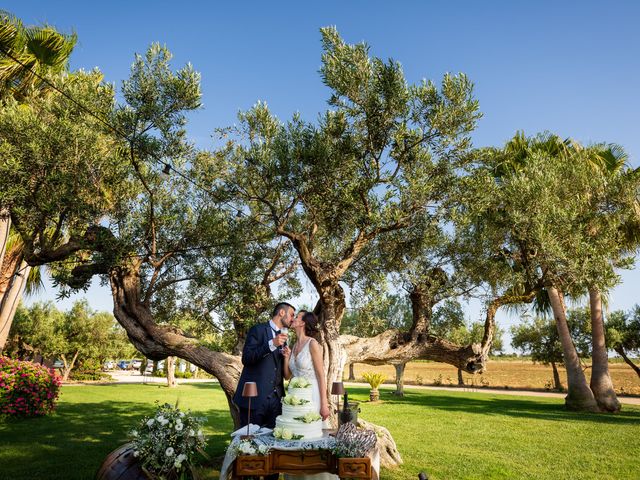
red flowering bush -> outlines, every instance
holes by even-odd
[[[59,394],[61,379],[53,370],[31,362],[15,360],[5,357],[0,357],[0,416],[31,416],[46,415],[54,409]]]

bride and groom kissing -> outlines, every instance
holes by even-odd
[[[312,388],[313,404],[319,407],[319,414],[324,421],[330,416],[321,346],[316,338],[319,334],[318,319],[314,313],[301,310],[296,314],[293,306],[285,302],[276,304],[270,321],[253,326],[248,332],[242,355],[243,370],[233,400],[240,410],[241,427],[248,424],[248,399],[242,396],[245,382],[256,382],[258,396],[252,399],[251,410],[251,423],[274,429],[276,417],[281,414],[282,408],[281,399],[285,395],[283,381],[292,377],[304,377],[311,382]],[[288,336],[286,332],[289,328],[294,329],[296,334],[296,343],[290,348],[287,343]]]

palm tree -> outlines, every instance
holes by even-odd
[[[16,311],[23,294],[31,295],[42,289],[41,267],[31,267],[23,259],[23,244],[20,237],[16,232],[12,231],[7,242],[7,260],[3,267],[0,289],[0,352],[4,349]]]
[[[8,12],[0,10],[0,102],[4,102],[8,98],[23,99],[29,95],[37,95],[47,91],[49,86],[40,79],[51,73],[59,73],[67,69],[70,55],[78,39],[75,34],[66,35],[59,32],[50,26],[24,26],[20,20]],[[11,222],[9,209],[5,206],[0,205],[0,271],[4,271],[3,264],[4,257],[7,253],[6,243],[10,233]]]
[[[590,386],[601,409],[606,411],[617,412],[621,407],[614,390],[608,367],[608,354],[606,344],[605,329],[602,311],[602,296],[600,290],[592,285],[589,289],[590,306],[592,329],[592,373]],[[610,182],[622,176],[627,176],[632,180],[639,175],[640,169],[628,169],[628,156],[622,147],[613,144],[609,145],[598,144],[588,148],[589,155],[587,157],[604,177],[605,182]],[[632,207],[636,214],[623,224],[621,231],[623,240],[620,246],[620,253],[627,254],[634,252],[640,244],[640,224],[639,219],[640,203],[636,194]]]
[[[565,402],[566,406],[571,409],[590,411],[596,411],[598,407],[593,393],[586,380],[575,345],[571,336],[566,316],[566,308],[563,289],[550,278],[544,278],[544,287],[548,296],[549,306],[552,310],[563,352],[564,361],[567,372],[567,381],[568,387]],[[523,132],[518,132],[503,148],[494,152],[499,161],[494,170],[494,175],[498,181],[518,172],[527,165],[529,158],[537,154],[543,154],[548,157],[565,158],[570,162],[576,152],[575,143],[569,139],[562,139],[556,135],[548,133],[541,134],[534,137],[526,137]],[[541,265],[542,270],[546,271],[550,266]]]
[[[34,90],[46,90],[46,84],[40,79],[51,73],[59,73],[67,69],[69,57],[78,39],[75,34],[67,35],[59,32],[49,25],[37,26],[24,26],[20,20],[6,11],[0,10],[0,98],[13,97],[22,98]]]

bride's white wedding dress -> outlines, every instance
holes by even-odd
[[[320,407],[320,393],[317,379],[309,346],[312,339],[308,339],[306,343],[295,356],[292,351],[289,361],[289,367],[293,376],[298,377],[304,377],[311,382],[312,388],[312,400],[319,413]],[[317,473],[319,474],[301,475],[294,475],[284,474],[285,480],[339,480],[339,476],[329,473]]]

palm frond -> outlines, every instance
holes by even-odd
[[[31,267],[28,272],[26,284],[25,289],[25,294],[28,296],[38,293],[42,292],[44,289],[44,284],[41,271],[42,267]]]

